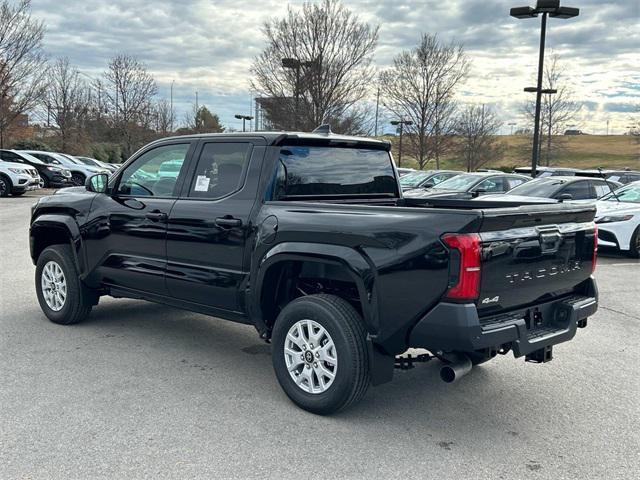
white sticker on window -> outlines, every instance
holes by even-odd
[[[196,180],[195,189],[193,190],[200,192],[204,192],[208,191],[209,187],[210,181],[209,177],[202,175],[198,175]]]

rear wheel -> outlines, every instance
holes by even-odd
[[[73,173],[71,179],[72,182],[74,186],[84,186],[85,184],[86,178],[83,174],[77,173]]]
[[[27,192],[25,191],[20,191],[16,192],[13,192],[12,195],[15,196],[15,197],[24,195]]]
[[[321,294],[301,297],[288,304],[277,317],[272,336],[272,360],[277,379],[285,392],[294,403],[305,410],[319,414],[330,414],[347,407],[359,401],[365,394],[370,382],[366,332],[360,315],[348,302],[336,296]]]
[[[635,231],[631,239],[629,255],[634,258],[640,258],[640,226],[638,226]]]
[[[10,180],[4,176],[0,175],[0,197],[5,197],[9,196],[10,193],[12,188]]]
[[[35,284],[38,300],[42,310],[50,321],[58,324],[67,325],[78,323],[88,316],[97,299],[94,293],[80,281],[70,245],[55,245],[45,249],[39,257],[37,263]]]

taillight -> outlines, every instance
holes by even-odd
[[[451,272],[454,277],[455,284],[451,284],[445,296],[450,299],[461,300],[475,300],[479,297],[481,269],[481,240],[479,234],[445,234],[442,238],[443,242],[453,251],[457,251],[459,258],[457,262],[452,261],[452,265],[458,264],[458,272]]]
[[[591,273],[593,274],[595,272],[597,263],[598,240],[598,227],[595,223],[594,226],[594,242],[593,246],[592,263],[592,269]]]

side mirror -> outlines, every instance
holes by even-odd
[[[566,200],[568,201],[573,200],[573,196],[570,194],[568,194],[564,193],[566,194],[561,194],[559,197],[559,201],[562,202]]]
[[[477,197],[486,193],[487,193],[487,190],[485,189],[480,188],[473,190],[472,195],[473,198],[477,198]]]
[[[87,179],[85,183],[85,187],[88,191],[98,193],[106,193],[108,184],[108,174],[101,173],[92,176]]]

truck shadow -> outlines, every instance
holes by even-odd
[[[524,380],[521,369],[506,364],[514,359],[499,358],[475,369],[458,383],[452,385],[444,384],[439,377],[439,362],[435,360],[408,371],[397,371],[392,383],[370,389],[362,403],[346,411],[330,417],[319,417],[296,408],[281,391],[272,371],[270,346],[258,340],[255,330],[250,326],[236,324],[159,305],[128,300],[114,301],[108,300],[96,308],[88,320],[75,328],[92,329],[91,334],[115,338],[124,349],[134,349],[150,345],[155,347],[144,354],[156,356],[151,360],[169,369],[185,367],[181,382],[193,382],[199,388],[216,390],[219,386],[218,381],[223,378],[232,383],[233,395],[239,398],[249,395],[259,398],[259,404],[289,417],[290,421],[304,423],[303,431],[325,424],[343,424],[364,431],[381,422],[404,427],[418,435],[417,428],[428,439],[440,440],[450,448],[449,440],[440,436],[473,431],[514,435],[524,409],[534,411],[545,404],[545,391],[536,382]],[[243,409],[244,416],[255,416],[256,422],[264,422],[262,410]],[[555,382],[549,375],[544,382]]]

